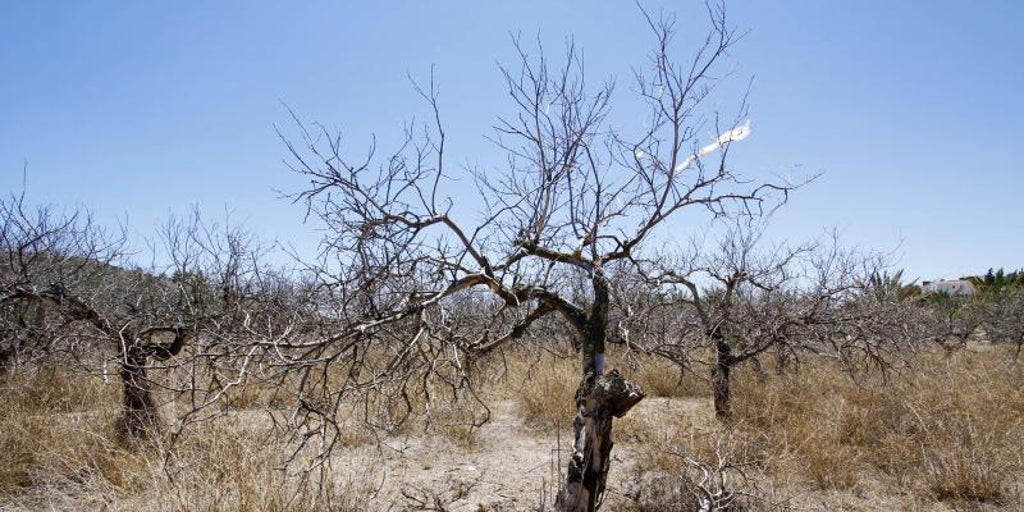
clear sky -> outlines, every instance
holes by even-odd
[[[618,95],[629,94],[630,67],[642,64],[653,39],[633,2],[532,0],[511,2],[263,2],[2,2],[0,10],[0,192],[20,192],[27,162],[27,193],[33,202],[86,206],[103,222],[125,222],[136,237],[145,236],[170,213],[183,213],[196,203],[211,216],[230,215],[262,235],[310,252],[319,236],[302,221],[302,209],[278,197],[304,184],[282,164],[287,153],[272,126],[290,127],[283,101],[305,119],[340,128],[354,154],[362,154],[372,132],[386,142],[412,117],[426,115],[405,75],[425,80],[435,64],[452,163],[498,168],[504,161],[485,137],[497,115],[510,112],[496,62],[513,63],[510,33],[540,37],[554,54],[569,35],[583,48],[592,82],[618,76]],[[750,32],[733,50],[727,65],[733,80],[722,89],[736,100],[751,76],[752,136],[730,152],[735,168],[748,175],[825,172],[823,178],[797,193],[774,223],[777,236],[802,240],[835,226],[847,244],[896,252],[908,275],[927,279],[1024,266],[1024,217],[1019,199],[1024,186],[1017,128],[1024,117],[1024,2],[1016,0],[960,1],[732,1],[727,4],[731,23]],[[701,2],[644,0],[647,10],[678,13],[678,58],[683,59],[708,26]],[[731,112],[735,105],[726,93],[721,108]]]

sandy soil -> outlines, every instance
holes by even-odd
[[[343,482],[362,481],[370,471],[379,490],[370,510],[417,510],[417,500],[428,501],[430,506],[452,512],[511,511],[535,511],[544,503],[551,503],[561,478],[572,434],[567,419],[565,428],[543,430],[524,424],[513,401],[493,404],[491,421],[481,427],[472,446],[460,446],[443,437],[402,437],[386,439],[383,446],[364,446],[347,449],[338,454]],[[627,437],[619,436],[614,449],[607,493],[609,505],[627,490],[632,472],[634,444]],[[707,406],[696,400],[684,399],[648,398],[629,414],[648,417],[689,412]]]

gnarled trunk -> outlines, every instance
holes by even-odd
[[[711,383],[713,394],[715,415],[718,420],[728,420],[731,416],[731,384],[730,380],[732,368],[736,361],[731,352],[731,348],[725,340],[720,337],[716,341],[716,359],[711,371]]]
[[[7,347],[0,346],[0,381],[3,381],[7,377],[11,370],[15,365],[20,341],[16,337],[9,342],[10,343]]]
[[[171,327],[150,328],[137,335],[129,336],[119,335],[122,344],[121,377],[123,388],[124,408],[122,422],[122,427],[125,434],[132,439],[146,439],[160,432],[162,428],[162,422],[152,392],[152,383],[147,376],[147,364],[149,357],[159,361],[166,361],[179,353],[192,336],[192,330],[179,326]],[[157,333],[174,333],[174,339],[168,346],[157,343],[143,343]]]
[[[577,414],[574,421],[574,441],[564,484],[556,499],[556,509],[563,512],[594,512],[600,504],[605,487],[613,443],[611,434],[613,419],[624,415],[645,396],[638,385],[625,380],[614,370],[604,376],[604,349],[609,301],[608,284],[599,269],[592,278],[595,300],[583,335],[582,358],[582,378],[576,394]]]
[[[132,439],[145,439],[159,432],[161,425],[159,413],[152,395],[152,385],[146,375],[147,353],[143,346],[136,342],[126,346],[122,355],[120,375],[123,387],[123,415],[121,421],[121,427],[126,436]]]
[[[638,385],[623,379],[615,369],[608,374],[595,380],[585,378],[577,394],[579,409],[574,422],[574,442],[564,485],[556,500],[556,509],[563,512],[591,512],[596,510],[605,489],[613,442],[611,434],[613,419],[623,416],[644,397]]]

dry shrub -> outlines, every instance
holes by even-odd
[[[423,435],[440,435],[461,447],[470,448],[475,446],[477,430],[489,417],[490,412],[483,400],[478,397],[472,389],[456,389],[442,383],[431,382],[424,386],[419,386],[408,389],[406,395],[372,395],[355,401],[355,410],[370,405],[357,414],[363,414],[364,423],[361,428],[371,430],[370,434],[377,435],[382,433],[418,436]]]
[[[101,376],[56,366],[44,366],[42,367],[23,367],[6,375],[0,382],[0,393],[4,400],[3,405],[9,412],[23,414],[43,414],[84,412],[94,409],[96,404],[119,400],[120,388],[114,385],[105,385]]]
[[[841,424],[834,419],[845,413],[845,404],[838,398],[822,390],[818,382],[827,378],[819,369],[806,366],[798,373],[759,375],[742,372],[735,378],[733,413],[737,427],[748,435],[760,438],[761,448],[772,462],[769,468],[775,474],[798,472],[818,489],[849,489],[857,484],[861,455],[854,445],[844,445]]]
[[[294,405],[298,378],[279,378],[263,379],[251,378],[231,388],[225,393],[224,402],[231,409],[241,411],[255,409],[284,409]]]
[[[631,377],[640,385],[648,397],[663,397],[682,398],[703,397],[709,395],[709,387],[706,379],[696,376],[693,372],[681,370],[678,366],[663,358],[652,356],[641,356],[638,361],[638,368]]]
[[[423,425],[423,434],[428,435],[438,434],[461,448],[473,448],[477,446],[477,430],[490,417],[490,412],[486,405],[475,398],[464,394],[452,400],[439,399],[431,405],[422,415],[420,420]]]
[[[123,446],[115,428],[116,416],[119,412],[116,386],[105,386],[100,378],[56,368],[26,368],[7,376],[0,387],[0,493],[11,494],[27,488],[95,482],[119,488],[136,486],[135,472],[140,462],[134,454]]]
[[[882,475],[893,489],[910,490],[920,497],[959,502],[1003,502],[1024,469],[1020,456],[1024,449],[1024,383],[1020,368],[1006,366],[1003,354],[965,351],[948,356],[924,353],[911,373],[882,375],[871,373],[851,377],[825,360],[806,364],[799,372],[768,376],[764,380],[742,373],[736,381],[734,415],[741,429],[766,438],[772,475],[800,474],[817,489],[857,489],[866,476]]]
[[[352,511],[363,510],[374,489],[373,468],[369,467],[359,473],[366,478],[360,482],[351,481],[342,483],[326,480],[322,489],[318,481],[306,480],[277,469],[288,447],[267,419],[255,414],[240,414],[220,418],[216,421],[196,426],[174,449],[171,463],[176,478],[156,480],[146,500],[160,510],[217,510],[246,511],[325,510]]]
[[[0,386],[0,510],[77,509],[140,510],[235,510],[239,511],[314,510],[363,511],[377,484],[371,473],[363,472],[365,481],[341,483],[327,481],[322,493],[318,486],[278,470],[282,454],[287,453],[286,436],[274,434],[268,419],[255,413],[230,414],[192,426],[169,452],[160,438],[148,445],[127,444],[117,432],[116,419],[120,409],[120,386],[104,384],[100,378],[57,369],[25,370],[8,374]]]
[[[943,430],[922,447],[924,464],[926,469],[926,483],[938,499],[958,501],[986,501],[999,502],[1003,496],[1006,485],[1012,481],[1012,469],[1008,460],[1000,451],[1001,440],[995,439],[996,433],[976,431],[978,424],[966,423]]]
[[[636,464],[629,481],[627,493],[632,510],[647,512],[704,510],[740,511],[745,510],[771,510],[776,508],[771,501],[765,499],[759,487],[764,478],[761,468],[764,460],[757,444],[750,442],[751,438],[735,428],[720,425],[709,428],[686,424],[639,445]]]
[[[639,406],[622,418],[614,419],[613,434],[615,442],[626,442],[638,445],[640,450],[666,440],[665,431],[666,425],[643,412],[647,407]],[[677,428],[672,421],[673,429]]]
[[[574,358],[565,358],[545,353],[535,360],[516,364],[516,368],[511,371],[510,382],[521,383],[521,389],[516,391],[514,395],[521,415],[527,423],[540,428],[549,428],[569,424],[576,413],[575,396],[580,381],[578,361]]]
[[[700,492],[695,482],[691,481],[685,474],[672,471],[645,471],[634,473],[628,497],[630,501],[629,509],[638,512],[688,512],[696,510],[701,510],[698,498]]]
[[[912,416],[917,422],[914,429],[919,448],[918,452],[926,486],[939,499],[957,501],[1001,502],[1005,498],[1011,484],[1019,480],[1024,469],[1021,458],[1024,448],[1024,380],[1020,367],[1006,367],[1002,354],[962,352],[936,362],[930,375],[914,375],[918,379],[927,379],[934,385],[922,387],[910,402]]]
[[[852,376],[829,360],[807,360],[800,368],[782,372],[769,368],[759,374],[745,367],[735,374],[732,422],[720,424],[701,420],[711,416],[710,408],[655,415],[647,408],[644,415],[629,417],[615,424],[619,439],[637,443],[635,484],[647,501],[633,503],[642,510],[677,510],[671,505],[691,494],[680,453],[701,461],[714,461],[722,453],[721,439],[729,439],[724,451],[732,460],[750,462],[747,473],[755,487],[781,489],[788,495],[808,494],[822,496],[842,509],[875,508],[933,509],[938,501],[945,501],[938,507],[975,508],[984,503],[999,507],[1024,502],[1018,482],[1024,480],[1024,368],[1006,364],[1006,354],[991,350],[975,352],[968,350],[950,354],[922,352],[909,371],[884,374],[870,370]],[[660,398],[656,410],[684,401]],[[651,407],[651,398],[637,409]]]
[[[806,474],[818,489],[833,489],[844,490],[854,488],[860,481],[860,473],[863,468],[862,455],[856,448],[828,439],[811,439],[809,441],[816,444],[819,449],[804,450],[803,457]]]
[[[441,379],[433,375],[426,379],[422,375],[415,378],[399,381],[383,382],[371,388],[346,390],[343,396],[338,389],[326,397],[312,397],[305,399],[318,409],[328,411],[338,408],[336,420],[339,430],[335,440],[341,447],[351,447],[371,443],[387,436],[400,435],[407,436],[440,435],[461,447],[475,446],[477,430],[489,418],[490,412],[486,402],[474,388],[450,384],[458,379]],[[261,409],[277,413],[279,409],[265,406]]]

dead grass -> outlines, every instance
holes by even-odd
[[[637,368],[629,377],[640,385],[648,397],[692,398],[708,396],[709,390],[707,380],[690,371],[682,372],[679,367],[663,358],[651,356],[640,356],[637,362]]]
[[[772,376],[764,382],[748,374],[737,381],[735,412],[737,420],[746,424],[744,429],[767,440],[771,474],[802,474],[813,488],[824,490],[864,490],[869,480],[882,479],[891,492],[910,492],[922,497],[959,503],[974,502],[1002,503],[1015,490],[1012,485],[1022,474],[1021,455],[1024,451],[1024,381],[1019,367],[1008,367],[1003,356],[987,353],[960,352],[948,357],[936,354],[923,355],[915,372],[902,375],[860,375],[854,380],[824,361],[805,366],[800,372]]]
[[[902,509],[907,510],[1018,509],[1024,502],[1019,482],[1024,481],[1024,365],[1009,365],[1001,350],[922,354],[911,371],[885,376],[871,372],[850,377],[828,361],[807,361],[798,371],[757,373],[745,367],[737,371],[734,383],[734,421],[725,425],[714,420],[705,381],[695,376],[682,376],[671,365],[648,360],[631,374],[650,395],[627,416],[616,421],[616,467],[631,467],[630,482],[613,503],[620,510],[675,510],[692,500],[702,470],[687,459],[715,465],[724,462],[728,481],[752,509],[768,510],[793,506],[848,510]],[[0,508],[14,510],[57,509],[162,510],[365,510],[380,483],[373,468],[359,468],[356,480],[329,482],[323,495],[277,468],[289,445],[288,437],[273,429],[270,413],[282,414],[273,388],[240,389],[223,417],[190,427],[170,453],[163,446],[128,447],[119,438],[114,425],[120,401],[118,385],[56,368],[14,372],[0,385]],[[492,378],[477,390],[488,402],[511,400],[526,424],[535,427],[523,436],[547,436],[555,429],[566,429],[575,413],[574,396],[578,382],[578,361],[548,353],[514,354],[479,369]],[[365,419],[368,404],[355,400],[342,407],[342,448],[357,449],[387,435],[446,439],[459,454],[482,450],[476,426],[486,414],[486,408],[462,394],[457,401],[441,387],[429,387],[432,396],[410,395],[409,420],[399,426],[395,419],[402,411],[383,401],[369,404],[370,419],[393,428],[375,431]]]
[[[226,417],[215,422],[198,426],[174,450],[169,464],[173,469],[173,478],[157,477],[153,481],[146,499],[160,510],[231,510],[243,511],[328,510],[353,511],[362,510],[373,491],[372,480],[373,468],[364,468],[365,481],[340,483],[328,480],[322,494],[316,487],[277,469],[286,446],[266,421],[254,414],[240,414]]]
[[[851,377],[827,361],[810,361],[797,372],[779,373],[768,367],[763,375],[742,367],[734,382],[734,420],[727,425],[713,421],[710,398],[684,399],[649,398],[616,426],[617,438],[635,445],[635,473],[632,477],[635,510],[677,510],[669,504],[687,502],[694,494],[693,466],[687,467],[686,458],[713,464],[725,460],[737,467],[731,479],[736,490],[759,498],[753,509],[762,510],[790,504],[846,510],[902,509],[907,510],[1017,509],[1024,501],[1019,482],[1024,480],[1024,375],[1020,366],[1008,366],[1005,354],[990,349],[946,354],[922,354],[913,371],[900,375],[862,374]]]
[[[253,413],[228,415],[211,422],[193,426],[179,444],[169,451],[160,446],[163,440],[144,446],[130,446],[121,438],[116,427],[119,401],[118,386],[104,384],[100,378],[54,369],[39,369],[9,375],[0,388],[0,510],[70,509],[267,511],[290,510],[362,510],[373,489],[367,481],[328,485],[325,493],[317,493],[313,487],[276,469],[286,446],[272,434],[269,421],[261,421]]]
[[[525,422],[540,429],[558,428],[570,425],[576,413],[575,396],[580,379],[579,374],[579,363],[576,358],[560,357],[546,353],[536,359],[516,363],[510,370],[510,381],[521,383],[508,386]]]
[[[136,462],[130,452],[120,447],[113,427],[117,411],[115,395],[105,387],[100,379],[54,368],[41,368],[9,375],[0,389],[0,494],[9,495],[22,489],[63,485],[96,480],[101,480],[115,487],[133,487],[132,473]]]

